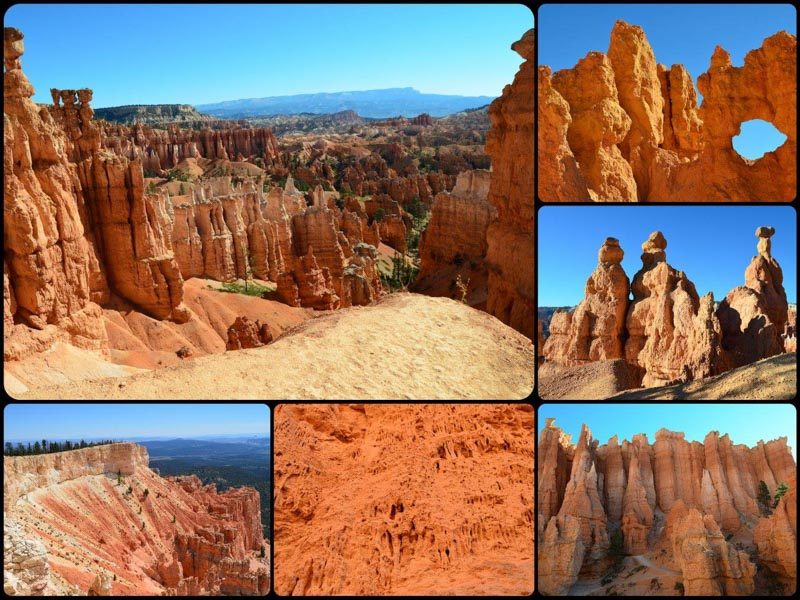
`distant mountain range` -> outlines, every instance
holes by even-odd
[[[483,106],[491,102],[495,98],[490,96],[470,96],[427,94],[408,87],[374,90],[307,94],[234,100],[217,103],[196,105],[196,109],[203,113],[221,118],[240,118],[307,113],[318,114],[329,114],[345,111],[354,111],[363,117],[374,118],[385,118],[397,116],[410,117],[425,113],[435,116],[443,116],[458,112]]]

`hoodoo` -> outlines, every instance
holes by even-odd
[[[652,567],[684,587],[686,595],[752,595],[757,571],[782,582],[785,592],[793,593],[796,586],[796,532],[795,497],[796,465],[784,437],[748,448],[713,430],[701,442],[687,442],[683,433],[659,429],[654,445],[641,433],[619,444],[616,436],[600,446],[584,424],[577,446],[548,418],[538,442],[537,454],[541,461],[538,473],[539,506],[538,587],[544,594],[565,595],[583,578],[603,577],[610,569],[616,552],[642,558],[638,564]],[[759,489],[763,485],[771,496],[783,482],[791,490],[776,501],[771,517],[759,505]]]

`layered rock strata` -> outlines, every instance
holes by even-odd
[[[530,594],[533,589],[533,414],[530,406],[424,405],[281,405],[275,415],[275,591],[281,595],[349,594],[434,595],[438,594],[489,595]]]
[[[44,566],[33,557],[10,571],[4,567],[4,582],[21,591],[40,587],[46,581],[48,593],[74,593],[112,595],[265,595],[269,589],[268,561],[259,557],[266,544],[262,535],[259,492],[252,488],[235,488],[219,493],[214,485],[204,486],[196,476],[161,478],[148,468],[147,449],[128,442],[79,450],[34,456],[4,458],[4,511],[38,557],[46,552]],[[6,545],[15,538],[6,529]]]
[[[511,46],[524,60],[512,83],[504,88],[502,95],[491,104],[489,110],[492,126],[487,138],[486,151],[493,163],[488,199],[497,211],[497,219],[488,225],[486,262],[489,273],[486,311],[533,340],[534,336],[533,268],[534,260],[534,235],[533,117],[535,36],[532,28]]]
[[[718,46],[711,57],[709,70],[699,76],[697,86],[704,99],[699,107],[692,79],[683,65],[659,65],[643,29],[619,20],[612,29],[607,53],[591,52],[573,67],[551,74],[549,67],[539,66],[539,197],[545,201],[638,201],[642,202],[697,201],[790,201],[796,196],[796,36],[783,31],[766,38],[761,47],[746,54],[743,67],[733,67],[728,52]],[[739,133],[742,123],[757,118],[771,123],[788,138],[779,148],[754,161],[743,158],[733,149],[732,138]]]
[[[795,553],[794,546],[796,521],[794,499],[789,495],[794,488],[796,466],[784,437],[752,447],[734,444],[728,436],[711,431],[702,442],[688,442],[682,433],[660,429],[652,446],[644,433],[618,444],[616,436],[600,447],[584,424],[577,446],[548,418],[538,440],[537,457],[541,457],[537,486],[540,497],[538,519],[539,543],[538,589],[546,594],[566,595],[579,577],[601,576],[609,565],[610,537],[621,536],[622,553],[641,555],[663,548],[659,561],[680,572],[687,595],[746,595],[752,593],[756,568],[747,552],[737,550],[729,540],[735,533],[742,539],[752,538],[759,549],[756,560],[758,568],[768,568],[793,586]],[[763,518],[756,501],[762,480],[772,494],[780,482],[789,482],[790,490],[771,517]]]

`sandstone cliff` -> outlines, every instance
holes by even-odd
[[[490,224],[487,230],[486,264],[489,272],[488,285],[487,311],[533,340],[534,336],[533,270],[534,258],[534,243],[533,114],[535,37],[532,29],[511,46],[524,60],[512,84],[505,86],[501,97],[492,102],[489,109],[492,127],[487,137],[486,150],[492,161],[492,172],[488,200],[497,209],[497,219]]]
[[[196,476],[163,479],[148,468],[147,449],[128,442],[73,451],[25,457],[4,457],[4,513],[14,521],[15,532],[6,531],[5,543],[21,535],[40,557],[45,549],[45,566],[33,560],[3,567],[5,584],[12,584],[13,593],[24,593],[26,589],[19,581],[34,588],[49,580],[49,593],[103,593],[118,595],[190,595],[194,594],[231,595],[263,595],[269,590],[269,572],[267,560],[259,558],[262,546],[266,546],[261,530],[259,493],[253,488],[235,488],[219,493],[214,485],[204,486]],[[31,584],[34,575],[39,583]]]
[[[656,433],[656,442],[651,445],[643,433],[619,444],[615,436],[605,445],[598,445],[584,424],[577,446],[548,418],[539,438],[537,455],[540,459],[537,488],[540,495],[538,526],[540,538],[538,588],[544,593],[565,595],[579,578],[599,577],[607,572],[612,559],[610,538],[619,536],[622,553],[648,556],[651,561],[680,572],[687,595],[751,595],[756,569],[768,569],[794,586],[795,534],[794,499],[787,494],[770,519],[762,518],[756,501],[762,480],[772,494],[780,482],[787,482],[794,491],[796,466],[784,437],[751,448],[734,442],[727,436],[711,431],[702,442],[688,442],[683,434],[662,429]],[[735,535],[738,542],[753,550],[749,555],[729,540]]]
[[[275,413],[275,590],[280,595],[349,594],[438,595],[527,595],[533,591],[533,414],[530,406],[426,405],[280,405]]]
[[[442,192],[436,195],[432,207],[430,220],[419,241],[420,270],[411,290],[432,295],[461,299],[461,293],[457,286],[457,277],[467,286],[466,300],[469,305],[481,308],[485,307],[488,275],[485,263],[488,225],[497,217],[497,211],[487,200],[491,175],[487,170],[464,171],[458,175],[455,187],[451,192]]]
[[[551,74],[549,67],[539,66],[539,197],[545,201],[655,202],[688,201],[792,201],[796,194],[796,36],[782,31],[764,40],[762,46],[746,54],[742,68],[733,66],[728,53],[718,45],[711,58],[709,70],[698,77],[697,86],[704,99],[698,108],[693,81],[683,65],[659,65],[643,29],[618,20],[612,31],[607,53],[591,52],[573,67]],[[782,146],[756,160],[743,159],[733,148],[732,138],[739,133],[742,123],[757,118],[770,122],[787,137]]]

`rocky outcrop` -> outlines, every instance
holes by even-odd
[[[691,76],[682,65],[660,66],[642,28],[618,20],[612,31],[607,54],[592,51],[572,68],[553,73],[551,86],[549,68],[540,66],[539,116],[541,125],[539,150],[540,196],[543,201],[579,201],[587,198],[581,183],[584,179],[589,189],[588,197],[597,201],[791,201],[796,193],[796,36],[782,31],[764,40],[762,47],[747,53],[742,67],[733,67],[728,53],[718,45],[711,58],[709,70],[698,77],[698,88],[704,99],[699,108]],[[781,147],[754,161],[741,158],[732,147],[732,138],[739,133],[742,122],[758,118],[770,122],[788,138]],[[567,128],[566,141],[562,131]]]
[[[497,219],[488,226],[486,262],[489,272],[488,283],[487,312],[534,340],[533,264],[534,260],[534,242],[533,113],[531,101],[534,95],[534,56],[535,48],[534,31],[530,30],[511,46],[524,60],[512,84],[505,87],[501,97],[492,102],[489,109],[492,127],[487,137],[486,150],[492,161],[492,172],[488,200],[497,210]]]
[[[770,227],[759,227],[757,231],[759,255],[753,258],[745,273],[746,286],[733,289],[715,310],[713,295],[699,296],[694,285],[684,273],[673,268],[666,261],[667,242],[661,232],[653,232],[643,244],[642,269],[636,273],[630,286],[634,299],[629,303],[628,281],[620,265],[623,254],[616,239],[608,238],[599,252],[599,265],[587,281],[584,300],[571,312],[554,312],[549,326],[550,332],[543,349],[546,360],[563,365],[574,366],[594,361],[622,358],[637,371],[644,387],[660,386],[706,378],[785,351],[787,332],[788,309],[780,264],[770,255],[770,239],[775,230]]]
[[[3,563],[4,593],[10,596],[39,596],[54,595],[58,592],[54,588],[46,548],[40,540],[27,534],[21,525],[4,514],[4,544]]]
[[[626,361],[644,370],[643,386],[650,387],[707,377],[719,373],[719,323],[713,312],[713,295],[709,293],[700,300],[694,285],[682,271],[675,270],[667,263],[665,250],[667,243],[661,232],[654,232],[642,246],[642,269],[634,276],[631,286],[633,297],[626,319],[628,338],[625,344]]]
[[[707,514],[703,515],[696,509],[687,507],[682,501],[678,501],[668,514],[666,529],[670,532],[673,560],[682,573],[685,596],[748,596],[753,593],[756,568],[750,561],[747,552],[737,551],[733,545],[726,542],[722,532],[713,517]]]
[[[436,280],[444,274],[453,283],[459,276],[464,283],[468,281],[483,282],[484,290],[481,295],[485,297],[486,272],[485,259],[487,248],[487,227],[497,217],[497,211],[487,200],[490,182],[490,172],[482,170],[460,172],[455,186],[451,192],[442,192],[436,195],[433,203],[430,220],[419,241],[420,270],[412,287],[414,291],[436,294]],[[458,290],[453,285],[446,290],[455,299],[460,299]]]
[[[550,323],[550,335],[545,343],[543,351],[547,359],[563,364],[576,365],[590,361],[615,359],[624,357],[625,331],[625,320],[628,307],[630,288],[629,281],[621,265],[624,253],[616,238],[607,238],[598,253],[598,266],[586,282],[584,298],[572,312],[555,312]]]
[[[220,493],[214,485],[204,486],[196,476],[163,479],[148,468],[147,449],[128,442],[72,451],[34,456],[4,458],[4,508],[8,516],[24,525],[30,557],[5,577],[5,584],[21,589],[20,581],[37,588],[47,576],[47,561],[36,558],[44,552],[59,559],[49,561],[49,593],[59,595],[71,592],[92,595],[181,595],[187,593],[209,595],[265,595],[269,589],[268,561],[259,557],[266,545],[262,535],[260,496],[254,488],[233,488]],[[14,544],[14,536],[6,528],[5,545]]]
[[[444,593],[492,595],[530,594],[533,590],[533,415],[530,405],[410,405],[284,404],[275,412],[275,591],[281,595],[343,594],[348,595],[432,595]]]
[[[539,474],[538,485],[539,571],[539,591],[565,595],[579,577],[602,575],[609,561],[609,532],[621,531],[623,553],[642,555],[664,548],[665,560],[681,572],[687,595],[745,595],[753,592],[754,566],[745,552],[738,551],[725,537],[751,529],[760,551],[758,562],[791,584],[794,571],[794,549],[796,509],[793,495],[796,467],[785,438],[759,443],[753,448],[734,444],[728,436],[711,431],[702,442],[687,442],[683,433],[659,430],[651,447],[643,433],[619,444],[616,437],[600,447],[584,424],[578,445],[573,449],[567,436],[548,418],[538,440]],[[775,487],[777,482],[791,482],[787,494],[772,517],[761,519],[757,501],[760,480]],[[788,550],[780,555],[778,548]]]
[[[537,131],[538,147],[549,149],[548,153],[539,151],[538,162],[538,185],[537,192],[539,197],[554,201],[577,201],[594,199],[589,190],[585,179],[567,139],[567,132],[572,122],[569,104],[552,86],[552,70],[546,66],[540,66],[538,73],[537,99],[538,113],[538,124]]]
[[[4,457],[4,487],[3,492],[4,510],[10,510],[19,498],[37,489],[86,476],[106,474],[120,474],[126,476],[134,475],[137,470],[148,466],[149,458],[146,448],[132,443],[116,443],[65,452],[16,457]]]
[[[796,516],[797,504],[796,478],[792,473],[784,483],[788,484],[789,489],[780,499],[769,517],[759,519],[753,532],[753,538],[758,550],[758,557],[759,563],[767,568],[785,588],[786,594],[794,594],[796,590],[797,566]],[[768,486],[768,490],[773,494],[777,488]]]
[[[217,129],[206,128],[199,130],[169,125],[167,129],[157,129],[138,123],[130,127],[122,125],[103,125],[101,131],[103,147],[131,160],[138,159],[146,172],[159,173],[174,168],[185,159],[196,158],[231,160],[239,160],[260,158],[264,166],[281,164],[278,143],[271,129],[239,126]]]
[[[102,348],[106,342],[98,307],[118,298],[157,318],[184,322],[190,317],[182,301],[182,281],[165,228],[168,216],[163,196],[145,194],[140,163],[102,152],[98,129],[92,121],[91,90],[52,90],[55,106],[41,108],[31,101],[33,89],[21,70],[22,34],[13,28],[4,29],[5,63],[4,86],[4,253],[4,334],[7,360],[43,350],[59,338],[81,347]]]
[[[273,340],[273,336],[267,324],[261,324],[258,320],[252,321],[246,317],[237,317],[235,321],[228,330],[228,337],[226,346],[226,350],[236,350],[259,347],[265,345]]]
[[[745,272],[745,286],[734,288],[720,304],[716,312],[722,328],[722,344],[728,368],[734,368],[784,352],[784,345],[781,336],[785,329],[788,318],[788,305],[785,291],[782,284],[783,274],[780,265],[771,255],[771,238],[775,232],[774,227],[760,227],[756,230],[758,255],[754,257]]]

